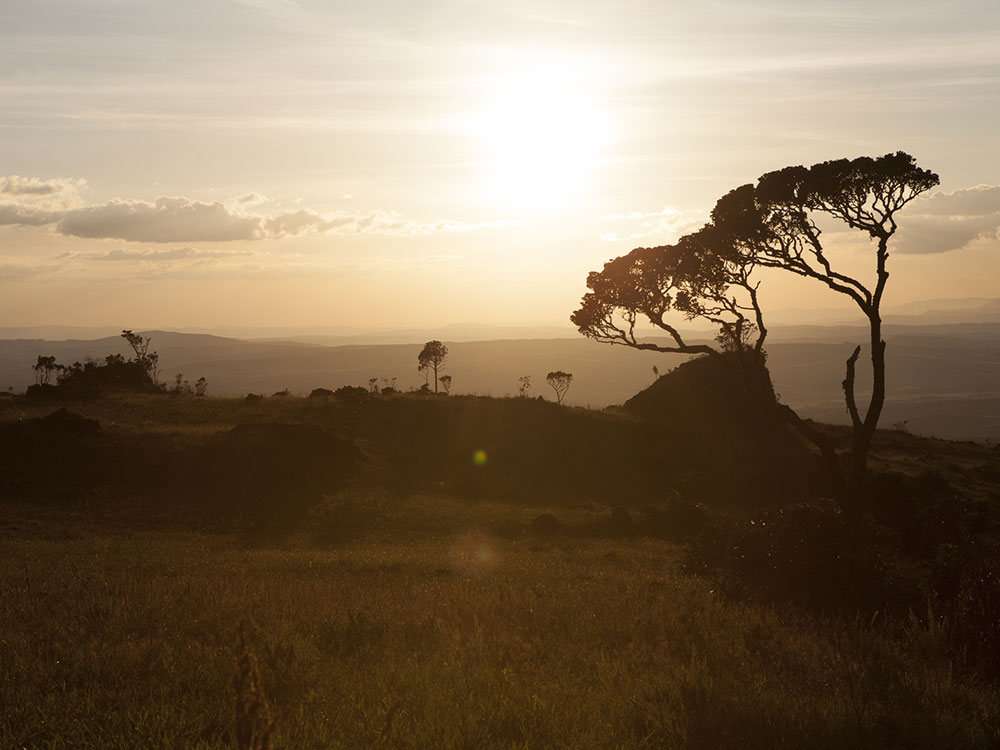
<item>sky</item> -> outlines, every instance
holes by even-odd
[[[506,325],[565,324],[585,291],[586,274],[634,247],[667,244],[704,223],[719,196],[785,165],[905,150],[942,178],[939,189],[906,207],[892,249],[886,305],[938,297],[1000,297],[1000,5],[993,0],[848,2],[503,1],[133,0],[4,0],[0,13],[0,325],[106,325],[139,329],[229,326],[343,326],[408,328],[466,322]],[[768,308],[849,307],[850,302],[803,280],[769,276],[761,297]],[[846,234],[833,240],[839,266],[865,275],[873,263],[870,243]]]

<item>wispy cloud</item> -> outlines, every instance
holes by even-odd
[[[0,257],[0,281],[20,281],[45,275],[59,269],[62,265],[62,260],[42,259],[19,257]]]
[[[65,253],[62,257],[82,258],[97,261],[119,261],[172,262],[180,260],[225,259],[253,255],[249,250],[208,250],[189,247],[181,247],[170,249],[145,249],[123,248],[103,252],[83,253]]]
[[[612,231],[606,231],[599,234],[602,240],[610,242],[622,242],[650,238],[654,239],[657,243],[666,243],[675,241],[682,235],[694,230],[705,221],[705,212],[687,210],[668,205],[658,211],[647,212],[637,211],[599,216],[599,222],[615,224],[618,228]]]

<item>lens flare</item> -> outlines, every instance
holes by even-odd
[[[487,454],[484,450],[481,449],[476,451],[473,455],[473,463],[477,466],[481,466],[485,465],[488,459]]]

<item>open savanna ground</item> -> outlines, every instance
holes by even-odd
[[[709,412],[693,397],[690,413],[595,412],[524,399],[351,396],[320,400],[122,396],[68,404],[71,415],[50,416],[60,404],[0,399],[0,547],[0,744],[6,747],[234,747],[234,677],[240,627],[244,623],[272,718],[275,748],[647,747],[990,748],[1000,742],[1000,699],[994,650],[979,642],[995,623],[996,608],[974,616],[960,606],[937,612],[935,565],[956,548],[993,539],[999,452],[987,445],[927,440],[899,432],[880,433],[876,446],[879,543],[892,563],[871,568],[884,584],[886,606],[833,597],[822,607],[789,586],[780,592],[734,566],[710,565],[719,539],[735,539],[750,560],[754,536],[723,536],[733,525],[774,518],[777,529],[796,502],[822,495],[808,450],[732,408]],[[831,557],[819,543],[799,561],[819,593],[842,585],[839,568],[813,575],[809,555]],[[951,582],[987,596],[997,588],[967,566]]]
[[[7,747],[232,747],[234,693],[232,683],[238,626],[246,621],[275,723],[276,748],[638,747],[907,747],[995,747],[1000,738],[1000,695],[993,684],[955,672],[943,631],[904,620],[810,617],[789,608],[726,602],[708,581],[681,573],[679,547],[663,540],[579,538],[535,539],[486,531],[497,520],[518,527],[529,517],[508,508],[473,509],[437,499],[401,503],[397,526],[330,549],[301,540],[259,546],[229,535],[96,529],[67,520],[6,520],[2,574],[0,732]]]

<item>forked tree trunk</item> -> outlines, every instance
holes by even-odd
[[[861,349],[858,345],[846,363],[846,374],[843,384],[845,399],[853,427],[851,449],[850,493],[853,500],[860,504],[867,484],[868,460],[871,445],[885,401],[885,351],[886,345],[881,336],[881,321],[877,311],[870,314],[871,354],[873,381],[872,396],[863,420],[856,405],[855,386],[855,366]]]

